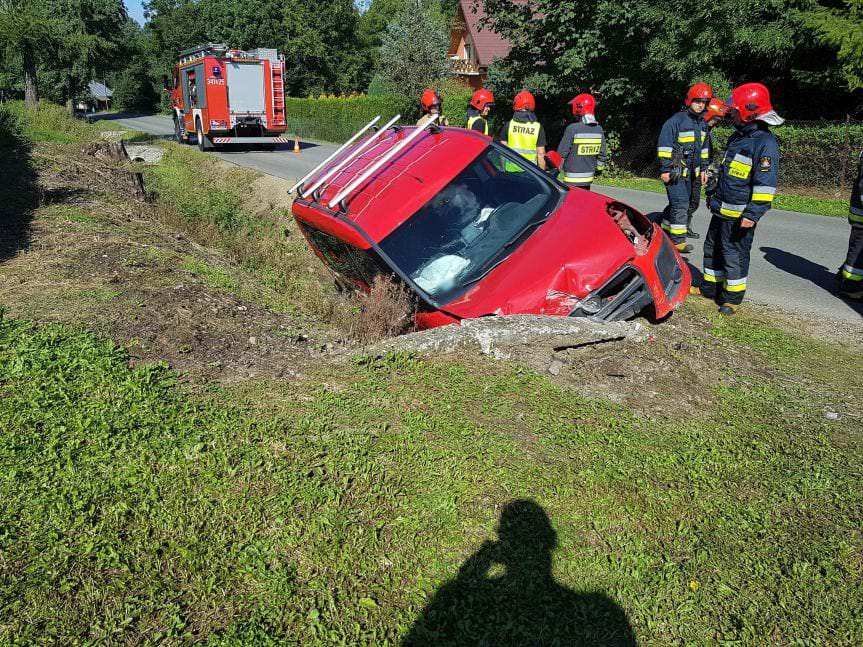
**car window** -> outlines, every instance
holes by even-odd
[[[393,263],[435,301],[442,304],[452,300],[508,256],[540,225],[561,195],[553,184],[527,170],[528,162],[508,157],[495,147],[489,147],[442,190],[380,243],[381,248]]]
[[[323,257],[330,269],[360,288],[367,290],[371,287],[377,275],[383,272],[393,274],[373,251],[359,249],[333,236],[301,222],[300,227]]]

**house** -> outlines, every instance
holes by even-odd
[[[91,109],[98,111],[110,109],[113,91],[104,84],[91,80],[88,84],[88,91],[85,100]]]
[[[480,0],[460,0],[451,28],[448,55],[452,63],[454,74],[475,89],[481,88],[487,76],[488,68],[495,59],[508,56],[512,45],[498,34],[487,27],[481,29],[480,24],[485,14]]]

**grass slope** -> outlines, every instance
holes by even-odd
[[[730,376],[716,407],[693,419],[646,420],[610,403],[587,400],[517,367],[425,361],[404,355],[368,360],[294,384],[254,383],[195,396],[178,387],[171,372],[157,366],[128,369],[123,351],[89,334],[5,319],[0,325],[0,519],[2,639],[58,642],[171,638],[256,643],[267,635],[304,643],[393,644],[409,633],[414,644],[459,644],[468,637],[494,636],[496,645],[577,637],[577,644],[629,644],[632,630],[644,644],[705,643],[713,641],[854,643],[863,639],[858,603],[863,597],[859,423],[825,420],[820,405],[861,391],[859,378],[850,371],[817,391],[803,381]],[[764,361],[782,369],[779,375],[806,375],[811,361],[848,362],[841,350],[790,337],[776,329],[755,334],[740,324],[721,324],[715,334],[768,351]],[[445,585],[418,623],[428,595]]]

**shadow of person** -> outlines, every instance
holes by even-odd
[[[486,541],[461,567],[457,576],[441,587],[419,617],[402,643],[406,647],[439,645],[468,646],[636,645],[625,611],[607,596],[599,592],[576,592],[555,582],[552,572],[552,553],[558,544],[556,534],[545,511],[532,500],[516,500],[507,504],[501,514],[496,542]]]
[[[837,259],[837,269],[831,269],[793,253],[781,249],[770,247],[760,247],[760,251],[764,254],[765,260],[784,272],[798,276],[811,282],[822,289],[835,295],[837,299],[840,299],[837,292],[838,285],[837,272],[839,262],[845,259]],[[863,315],[863,303],[842,299],[845,303],[859,314]],[[838,252],[844,254],[844,250]]]
[[[0,166],[3,170],[3,178],[0,182],[0,237],[0,262],[12,258],[20,251],[29,247],[31,233],[30,229],[33,212],[38,202],[38,198],[35,169],[32,162],[30,146],[17,131],[17,126],[10,121],[6,123],[0,123]],[[0,122],[4,121],[4,115],[0,113]]]

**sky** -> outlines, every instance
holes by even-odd
[[[144,25],[143,6],[144,0],[124,0],[129,16],[141,25]]]

